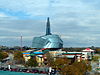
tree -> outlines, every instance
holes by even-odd
[[[49,66],[53,68],[55,68],[60,71],[58,72],[62,75],[84,75],[86,72],[91,70],[91,65],[90,65],[83,61],[82,62],[78,62],[76,61],[72,63],[70,59],[68,59],[65,57],[61,57],[59,59],[59,57],[55,59],[57,60],[49,60]],[[51,58],[46,58],[48,59],[52,58],[50,57]]]
[[[8,57],[8,56],[7,52],[0,51],[0,61],[1,61],[6,58]]]
[[[3,58],[4,58],[2,53],[0,51],[0,60],[1,62]]]
[[[91,71],[91,65],[86,63],[89,61],[82,61],[80,62],[75,62],[71,65],[75,66],[82,75],[86,72],[89,71]]]
[[[100,56],[93,56],[93,59],[91,60],[95,61],[95,62],[99,60]]]
[[[8,57],[8,53],[6,52],[2,52],[3,56],[3,58],[7,58]]]
[[[95,49],[96,53],[100,54],[100,48],[96,48],[98,49]]]
[[[89,47],[94,50],[96,48],[93,46]]]
[[[14,59],[16,64],[24,64],[25,62],[25,60],[21,51],[15,51],[14,54]]]
[[[50,53],[48,51],[45,55],[46,59],[47,60],[43,62],[48,65],[50,66],[53,65],[54,61],[54,59]],[[46,62],[47,63],[45,63],[45,62]]]
[[[34,67],[38,66],[38,64],[35,57],[33,58],[31,57],[25,64],[26,67]]]

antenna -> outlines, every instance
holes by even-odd
[[[22,34],[21,36],[21,52],[22,50]]]

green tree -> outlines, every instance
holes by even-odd
[[[0,51],[0,61],[2,61],[3,57],[3,55]]]
[[[6,52],[2,52],[3,56],[3,58],[7,58],[8,57],[8,53]]]
[[[47,61],[46,60],[47,65],[49,65],[50,66],[54,64],[54,59],[50,53],[48,52],[45,54]],[[44,62],[45,62],[45,61],[44,60]]]
[[[84,75],[85,72],[90,71],[91,71],[91,65],[86,63],[89,61],[82,61],[80,62],[74,62],[72,65],[76,67],[81,74]]]
[[[75,62],[72,63],[70,59],[68,59],[65,57],[61,58],[56,58],[56,60],[52,60],[52,64],[50,59],[49,65],[50,64],[49,66],[53,67],[51,68],[55,68],[60,71],[58,72],[62,75],[84,75],[85,73],[86,72],[91,70],[91,66],[85,62],[84,61],[80,62],[75,61]]]
[[[31,57],[25,64],[26,67],[34,67],[38,66],[38,64],[35,57]]]
[[[93,60],[92,58],[93,61],[98,61],[100,57],[100,56],[93,56]]]
[[[25,62],[25,60],[21,51],[15,51],[14,54],[14,59],[16,64],[24,64]]]
[[[0,51],[0,61],[1,61],[6,58],[8,57],[8,53],[6,52]]]
[[[98,48],[94,50],[97,52],[95,53],[100,54],[100,48]]]

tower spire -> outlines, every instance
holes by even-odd
[[[50,27],[50,23],[49,18],[48,16],[47,21],[46,31],[46,35],[51,35]]]

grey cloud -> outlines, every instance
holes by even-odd
[[[26,37],[31,36],[40,36],[45,34],[45,22],[46,22],[44,18],[47,18],[45,17],[50,16],[51,20],[51,27],[52,33],[56,33],[60,35],[64,36],[66,37],[62,37],[62,38],[64,42],[64,46],[88,46],[92,45],[97,46],[100,44],[99,40],[100,34],[99,35],[100,30],[100,26],[99,17],[100,17],[99,12],[100,14],[99,8],[100,10],[99,5],[100,1],[98,0],[62,0],[42,0],[44,1],[38,0],[25,0],[21,1],[15,0],[7,1],[9,0],[1,0],[0,3],[0,7],[3,9],[7,9],[7,11],[9,11],[13,13],[20,12],[24,12],[26,16],[27,14],[28,16],[28,19],[27,20],[22,20],[21,21],[20,16],[15,15],[14,17],[18,17],[18,19],[16,20],[10,19],[6,17],[7,18],[0,18],[0,25],[2,29],[0,31],[0,36],[20,36],[21,34]],[[27,45],[26,41],[27,42],[32,42],[28,39],[23,38],[26,40],[25,45]],[[13,40],[17,42],[19,41],[17,40]],[[30,44],[31,46],[31,43],[27,43]],[[30,18],[32,19],[28,20]],[[8,40],[8,39],[6,39],[4,40]],[[18,43],[15,44],[18,45]],[[3,12],[2,10],[1,12]],[[10,38],[9,39],[10,40],[11,40]],[[5,30],[2,30],[3,29]],[[32,38],[31,39],[32,41]]]

